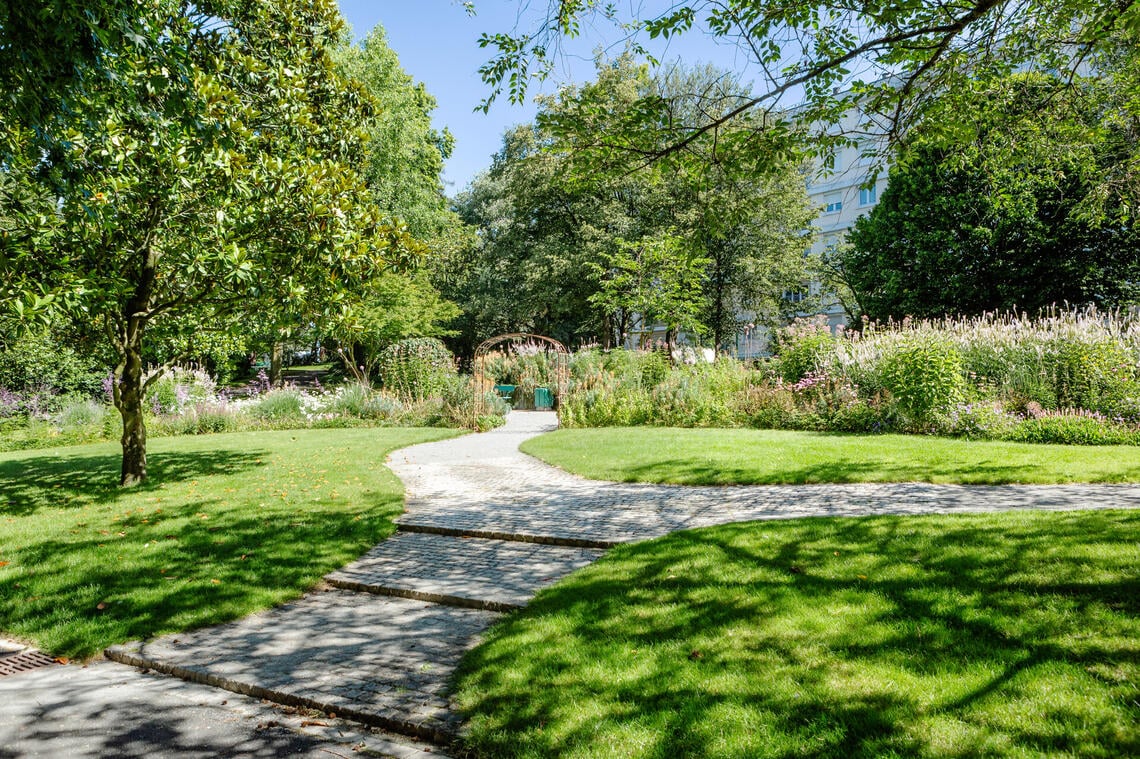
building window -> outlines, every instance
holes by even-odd
[[[805,300],[807,296],[806,292],[800,291],[787,290],[783,293],[784,300],[790,303],[799,303]]]
[[[825,207],[825,213],[833,213],[838,212],[842,210],[843,206],[842,200],[834,200],[827,203]]]
[[[859,194],[859,202],[861,206],[866,206],[875,204],[877,201],[877,188],[873,186],[869,188],[860,189]]]

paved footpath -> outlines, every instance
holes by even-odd
[[[1021,508],[1044,509],[1140,508],[1140,486],[1046,486],[970,487],[911,484],[786,487],[692,487],[604,483],[581,479],[518,452],[521,441],[558,426],[553,412],[516,412],[496,431],[410,447],[391,454],[389,465],[406,485],[408,503],[397,534],[354,563],[328,575],[326,587],[295,602],[221,626],[110,648],[109,659],[190,681],[248,697],[327,713],[446,746],[460,729],[460,720],[449,702],[449,682],[461,657],[502,614],[525,604],[538,590],[601,556],[605,548],[682,529],[747,520],[816,516],[974,512]],[[440,751],[424,745],[375,744],[369,749],[387,755],[411,752]],[[0,705],[0,746],[5,746],[4,707]],[[0,678],[0,704],[4,701],[5,678]]]

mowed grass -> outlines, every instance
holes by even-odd
[[[0,455],[0,633],[25,639],[60,657],[87,658],[113,643],[193,628],[236,618],[298,596],[328,572],[352,560],[394,531],[393,519],[403,510],[403,486],[384,465],[387,453],[396,448],[455,435],[451,430],[403,429],[333,429],[266,432],[155,439],[148,444],[149,480],[144,486],[124,491],[117,487],[120,458],[116,443]]]
[[[690,531],[619,549],[538,595],[526,609],[502,621],[464,661],[458,679],[458,699],[470,720],[469,746],[480,757],[727,757],[742,759],[928,757],[1140,757],[1140,512],[1113,511],[914,517],[885,517],[756,522]]]
[[[1140,447],[1043,445],[904,435],[849,435],[788,431],[728,429],[688,429],[641,427],[559,430],[524,442],[522,451],[576,474],[601,480],[687,484],[789,484],[879,482],[917,482],[971,484],[1123,483],[1140,481]]]

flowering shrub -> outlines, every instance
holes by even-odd
[[[917,334],[892,348],[882,358],[881,375],[885,386],[897,400],[899,407],[910,426],[920,430],[929,427],[937,415],[946,411],[964,398],[965,373],[959,352],[953,344],[931,335]]]
[[[70,431],[87,428],[101,433],[109,410],[106,405],[90,398],[73,397],[63,404],[59,412],[55,415],[54,420],[58,427],[63,431]]]
[[[22,399],[19,394],[2,387],[0,387],[0,418],[6,418],[15,416],[21,413],[22,407]]]
[[[214,399],[217,393],[216,383],[208,373],[202,370],[182,367],[172,367],[164,372],[159,378],[152,383],[146,394],[146,403],[149,411],[154,415],[171,414],[180,414],[191,406]],[[105,393],[110,384],[104,381]],[[154,374],[147,374],[147,381]]]
[[[960,403],[936,421],[936,430],[941,434],[959,436],[972,439],[1007,439],[1023,418],[1003,409],[1000,403],[991,402]]]
[[[376,361],[383,387],[403,398],[420,401],[440,394],[449,378],[456,374],[454,358],[441,341],[434,338],[410,338],[393,343],[381,351]]]
[[[779,374],[785,382],[794,383],[813,373],[819,372],[825,369],[835,352],[836,340],[825,321],[821,318],[814,319],[798,319],[776,334],[777,363]]]
[[[304,416],[305,411],[301,393],[295,389],[288,388],[271,391],[261,396],[248,408],[248,414],[257,419],[276,421],[290,419],[299,419]]]
[[[417,401],[406,399],[353,382],[330,390],[320,387],[311,392],[291,386],[261,393],[256,386],[243,397],[229,398],[225,391],[205,395],[215,385],[201,373],[180,370],[158,380],[152,387],[160,387],[160,394],[148,400],[148,431],[154,436],[210,433],[243,430],[360,426],[365,425],[473,427],[484,430],[500,425],[509,407],[493,393],[485,398],[480,417],[474,415],[474,390],[471,378],[452,375],[446,379],[436,396]],[[56,399],[62,410],[55,414],[26,415],[27,398],[13,393],[0,394],[0,403],[18,404],[23,417],[4,421],[0,436],[0,451],[112,439],[121,432],[119,414],[113,413],[108,403],[85,398]]]
[[[730,362],[646,369],[649,354],[637,351],[582,351],[571,359],[572,390],[560,407],[562,423],[567,427],[616,425],[741,426],[857,432],[923,431],[974,438],[1085,443],[1140,442],[1140,319],[1091,311],[1053,312],[1035,320],[1016,315],[885,325],[866,324],[861,331],[831,335],[822,321],[796,322],[775,340],[779,354],[754,369]]]

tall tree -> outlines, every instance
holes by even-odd
[[[621,201],[612,194],[592,194],[567,179],[562,156],[544,150],[549,141],[533,126],[528,125],[509,130],[490,170],[477,178],[457,200],[457,207],[464,220],[478,230],[478,241],[463,261],[457,261],[445,293],[465,308],[456,351],[466,356],[484,338],[507,331],[531,331],[549,335],[568,343],[599,335],[601,326],[587,299],[594,292],[587,266],[599,224],[620,223],[624,218],[614,211]]]
[[[1140,230],[1116,200],[1094,197],[1119,153],[1132,151],[1135,136],[1119,127],[1106,105],[1118,97],[1111,84],[1087,79],[1059,93],[1054,80],[1042,75],[1016,75],[989,87],[978,86],[947,100],[941,107],[971,114],[968,127],[946,128],[947,120],[932,117],[928,126],[918,128],[903,149],[878,206],[858,221],[836,261],[843,280],[850,286],[864,313],[872,318],[931,317],[1013,309],[1034,311],[1052,304],[1094,304],[1110,308],[1134,303],[1140,295]]]
[[[16,215],[23,234],[0,238],[0,265],[7,280],[25,285],[10,302],[25,315],[39,307],[102,323],[118,354],[113,397],[123,420],[121,484],[129,486],[146,478],[146,434],[142,401],[150,381],[142,361],[151,326],[161,326],[166,336],[187,336],[204,329],[226,330],[251,308],[304,312],[336,308],[348,287],[412,256],[418,248],[404,231],[386,223],[350,165],[363,140],[357,126],[370,118],[367,99],[338,75],[330,53],[343,25],[332,0],[288,0],[271,4],[245,0],[191,4],[161,0],[148,4],[133,4],[122,36],[92,33],[93,52],[79,60],[84,72],[58,86],[66,106],[48,114],[14,108],[2,163],[28,186],[44,189],[54,200],[52,213],[12,203],[2,215]],[[4,102],[25,104],[37,78],[7,79]],[[48,14],[29,15],[33,24],[49,23]]]
[[[430,116],[437,106],[436,98],[404,71],[382,25],[378,25],[358,44],[342,44],[335,54],[343,75],[362,86],[374,101],[376,113],[368,126],[368,138],[361,168],[374,200],[385,213],[402,221],[414,237],[426,241],[444,233],[458,222],[445,195],[441,177],[445,160],[451,155],[455,139],[447,129],[436,130]]]
[[[702,302],[702,289],[704,269],[711,261],[694,255],[693,248],[670,229],[659,233],[645,236],[633,243],[616,236],[611,242],[612,250],[603,253],[602,261],[597,267],[598,290],[589,300],[610,313],[620,313],[639,320],[644,325],[663,323],[669,336],[684,331],[697,335],[703,331],[699,318]]]
[[[678,117],[698,106],[695,94],[721,91],[727,99],[739,85],[734,78],[710,68],[678,69],[654,78],[628,54],[612,61],[599,61],[597,80],[542,100],[537,124],[510,133],[490,172],[476,182],[463,204],[471,223],[480,225],[481,253],[470,280],[472,297],[485,315],[519,315],[505,320],[512,328],[544,328],[563,339],[598,337],[604,345],[621,344],[635,316],[684,314],[685,327],[711,336],[718,345],[728,342],[738,328],[741,308],[771,314],[781,294],[804,278],[802,234],[810,218],[802,176],[794,162],[785,161],[768,173],[757,172],[749,161],[731,159],[738,132],[726,127],[715,150],[711,139],[698,141],[669,159],[619,177],[595,176],[589,163],[579,163],[578,134],[562,130],[569,120],[600,129],[652,93],[669,98]]]
[[[442,275],[444,265],[471,244],[470,232],[452,209],[441,182],[444,162],[450,155],[455,140],[447,130],[435,130],[431,118],[437,100],[403,70],[382,26],[377,25],[359,45],[346,42],[336,52],[341,71],[365,90],[375,102],[376,114],[369,124],[361,168],[372,201],[384,213],[406,227],[408,233],[424,243],[424,254],[418,261],[420,272],[404,274],[390,273],[369,284],[357,299],[330,326],[333,334],[344,342],[355,343],[366,361],[388,343],[411,336],[437,336],[449,333],[443,326],[459,314],[458,307],[442,298],[433,280]]]

